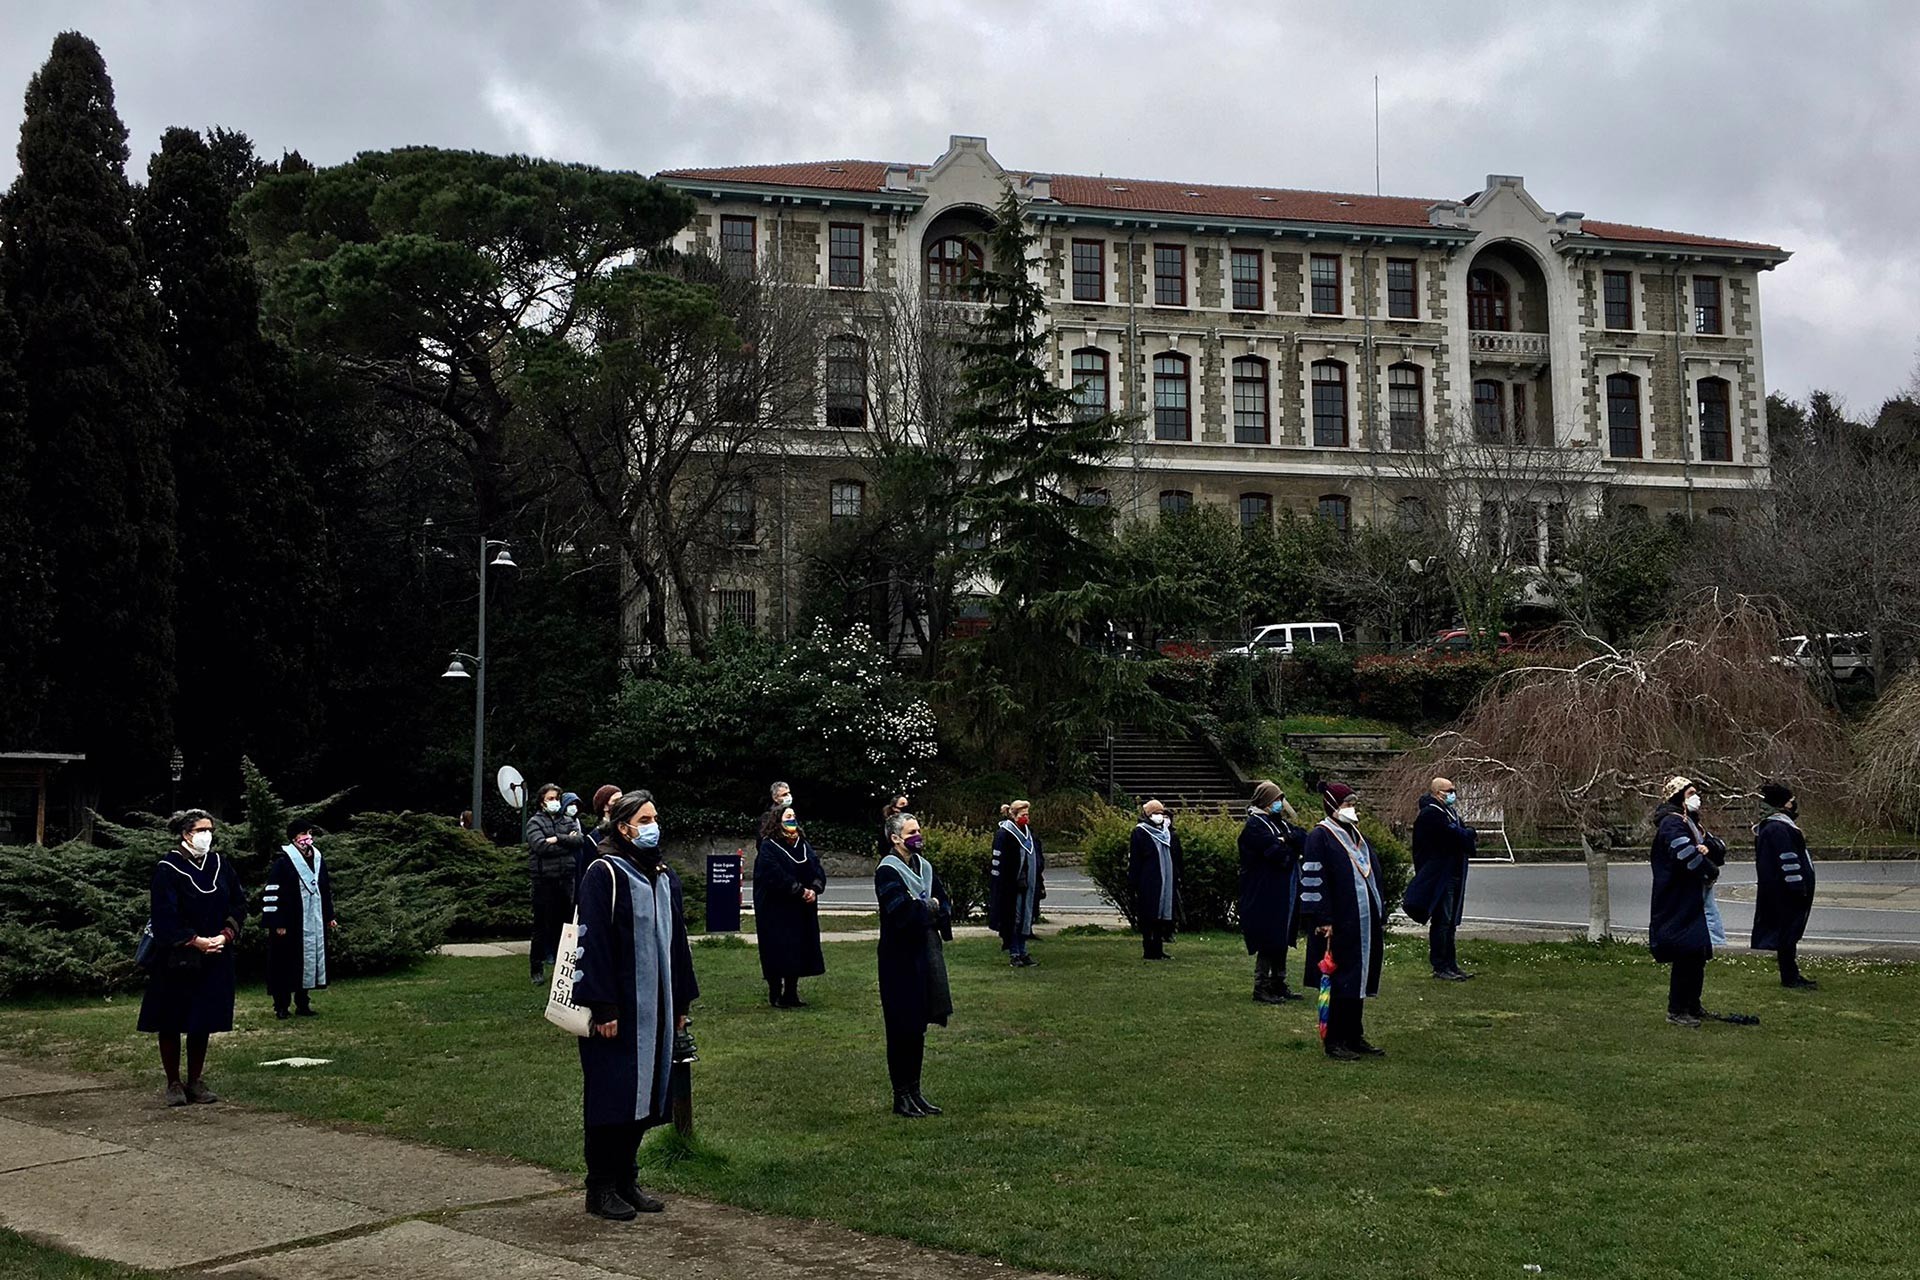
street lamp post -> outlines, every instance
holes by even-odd
[[[480,539],[478,581],[477,649],[473,655],[458,651],[443,678],[456,679],[473,678],[475,687],[471,806],[475,830],[483,830],[481,818],[484,787],[484,774],[487,591],[487,571],[489,567],[517,568],[504,541],[490,539],[483,534]],[[459,664],[463,658],[472,662],[471,674]],[[497,555],[489,562],[488,552],[499,548]]]

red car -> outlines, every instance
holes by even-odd
[[[1464,629],[1457,628],[1438,632],[1429,643],[1427,649],[1430,653],[1446,655],[1465,655],[1476,651],[1472,634]],[[1501,631],[1498,637],[1496,652],[1503,654],[1513,652],[1516,646],[1509,632]]]

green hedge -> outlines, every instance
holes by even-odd
[[[932,863],[951,899],[954,923],[959,924],[985,909],[992,840],[991,832],[969,827],[929,824],[922,827],[925,840],[922,853]]]
[[[1175,814],[1175,823],[1182,843],[1183,863],[1181,894],[1183,909],[1181,927],[1189,931],[1238,929],[1238,837],[1245,821],[1244,814],[1222,811]],[[1127,874],[1130,839],[1138,819],[1129,811],[1107,808],[1088,813],[1087,870],[1101,895],[1132,924],[1137,920]],[[1398,906],[1411,869],[1407,847],[1371,816],[1362,819],[1361,829],[1378,856],[1380,884],[1389,912]],[[1307,812],[1302,796],[1293,796],[1296,806]]]

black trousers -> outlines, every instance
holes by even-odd
[[[925,1030],[889,1024],[886,1029],[886,1044],[888,1071],[892,1088],[896,1093],[917,1090],[920,1085],[924,1059]]]
[[[1364,1012],[1365,1000],[1359,997],[1345,997],[1335,994],[1330,997],[1328,1025],[1325,1046],[1330,1049],[1336,1046],[1354,1046],[1364,1039]]]
[[[1435,904],[1429,926],[1429,955],[1431,968],[1437,973],[1450,973],[1459,970],[1456,944],[1458,927],[1464,912],[1464,883],[1453,883]]]
[[[1802,980],[1802,975],[1797,963],[1797,943],[1790,942],[1777,949],[1777,960],[1782,984],[1790,984]]]
[[[531,972],[537,975],[545,965],[555,961],[561,928],[571,919],[574,906],[572,882],[567,877],[536,877],[532,882],[531,894],[533,917],[532,945],[529,952]]]
[[[1698,1016],[1701,1011],[1701,1001],[1704,983],[1704,972],[1708,957],[1701,955],[1675,959],[1671,965],[1668,1008],[1669,1014]]]
[[[1140,926],[1143,943],[1143,955],[1147,958],[1162,958],[1165,954],[1165,944],[1172,938],[1174,931],[1173,921],[1143,921]]]
[[[1281,989],[1287,989],[1286,966],[1287,952],[1285,948],[1276,950],[1263,950],[1256,953],[1255,962],[1255,970],[1256,982],[1276,982]]]
[[[649,1126],[643,1121],[585,1126],[584,1150],[588,1185],[592,1187],[619,1187],[634,1181],[637,1176],[637,1151]]]
[[[299,1010],[308,1010],[310,1006],[310,991],[304,988],[294,992],[274,992],[273,1000],[276,1013],[288,1013],[290,1001],[294,1003]]]

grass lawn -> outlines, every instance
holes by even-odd
[[[0,1275],[10,1280],[159,1280],[158,1273],[133,1269],[114,1264],[76,1256],[33,1243],[17,1233],[0,1229]]]
[[[1913,968],[1815,961],[1821,992],[1784,993],[1762,958],[1729,956],[1709,967],[1707,1003],[1761,1014],[1761,1028],[1672,1029],[1663,1022],[1665,974],[1636,947],[1468,944],[1475,983],[1438,985],[1425,977],[1421,943],[1396,940],[1368,1031],[1392,1056],[1343,1066],[1319,1054],[1309,1003],[1269,1009],[1249,1001],[1250,965],[1236,937],[1178,938],[1171,964],[1144,965],[1130,936],[1080,936],[1037,943],[1038,968],[1009,972],[991,939],[951,948],[956,1025],[931,1034],[925,1087],[948,1115],[912,1123],[889,1116],[871,945],[829,947],[830,976],[802,983],[809,1010],[768,1010],[753,951],[737,941],[695,949],[705,995],[696,1010],[698,1145],[685,1159],[656,1134],[648,1183],[994,1256],[1021,1265],[1114,1277],[1522,1277],[1531,1263],[1549,1277],[1912,1276],[1920,1233],[1919,995]],[[409,974],[347,983],[318,997],[319,1021],[276,1023],[260,989],[243,992],[238,1033],[216,1039],[209,1078],[234,1100],[580,1170],[577,1061],[568,1040],[543,1023],[521,960],[436,960]],[[0,1049],[49,1053],[158,1084],[149,1043],[132,1033],[136,999],[0,1011]],[[332,1066],[295,1072],[252,1064],[296,1053],[334,1058]]]

